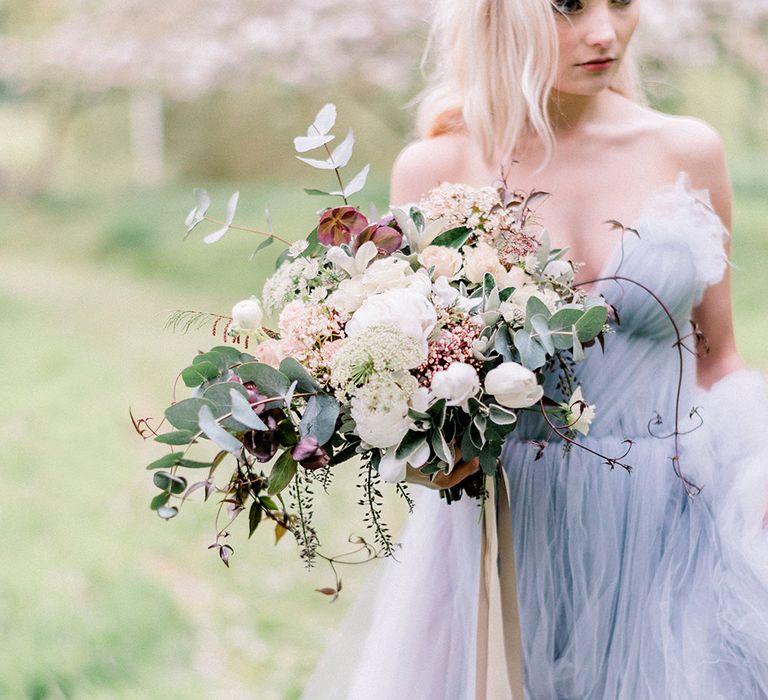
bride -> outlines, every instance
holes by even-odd
[[[500,533],[499,565],[516,574],[525,697],[538,700],[570,699],[689,700],[768,698],[768,532],[763,528],[768,495],[768,467],[759,459],[768,403],[761,375],[745,369],[734,344],[727,256],[731,211],[730,186],[720,139],[710,127],[696,119],[659,114],[641,103],[628,48],[640,17],[642,0],[437,0],[432,35],[437,52],[437,71],[419,106],[420,139],[403,150],[393,167],[391,199],[396,205],[414,201],[443,180],[482,187],[498,181],[502,170],[512,187],[553,193],[536,211],[557,246],[568,248],[570,258],[583,263],[578,277],[614,305],[620,319],[604,350],[593,348],[577,371],[586,401],[599,410],[584,444],[601,454],[622,454],[624,439],[632,439],[632,474],[609,470],[600,458],[550,439],[542,422],[530,414],[508,440],[501,458],[509,485],[513,534]],[[415,512],[406,526],[399,562],[386,561],[359,597],[305,690],[305,698],[438,700],[523,697],[511,687],[478,684],[477,605],[481,547],[477,505],[466,499],[448,506],[430,489],[419,490]],[[478,468],[464,462],[438,484],[453,485]],[[617,275],[640,283],[656,293],[671,316],[635,283],[608,279]],[[695,328],[706,338],[707,353],[680,352],[696,345]],[[671,437],[680,407],[679,450]],[[616,219],[629,229],[621,236],[607,221]],[[674,323],[685,337],[685,349],[677,344]]]

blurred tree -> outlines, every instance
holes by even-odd
[[[354,0],[177,0],[38,0],[37,4],[18,0],[8,0],[0,13],[0,79],[23,93],[52,90],[54,94],[68,96],[54,109],[61,130],[78,101],[70,96],[95,95],[119,88],[133,94],[131,116],[136,179],[149,185],[164,178],[163,100],[192,100],[211,92],[244,87],[265,76],[314,91],[339,85],[391,123],[403,122],[405,116],[388,96],[412,90],[417,82],[419,56],[424,43],[429,0]],[[644,0],[644,27],[638,43],[644,62],[657,71],[674,66],[728,61],[758,85],[768,77],[768,0]],[[35,177],[51,171],[49,154]]]

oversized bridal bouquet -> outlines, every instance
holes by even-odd
[[[438,473],[450,473],[457,459],[479,458],[481,471],[460,485],[443,492],[449,501],[466,494],[483,498],[485,478],[495,476],[505,435],[514,430],[521,411],[536,411],[563,438],[587,432],[594,412],[574,383],[572,365],[584,357],[584,346],[603,339],[609,309],[601,297],[588,296],[574,286],[574,265],[552,248],[532,209],[544,193],[445,184],[429,192],[418,204],[372,220],[347,201],[365,186],[367,166],[345,186],[340,173],[352,158],[353,133],[331,151],[336,113],[332,104],[322,109],[307,134],[294,140],[299,153],[324,148],[327,159],[299,158],[311,166],[335,172],[340,189],[332,192],[306,191],[343,200],[321,212],[316,229],[305,239],[288,244],[260,295],[235,303],[230,317],[178,312],[170,321],[176,327],[212,322],[225,343],[197,355],[179,375],[191,394],[172,403],[165,412],[166,433],[140,420],[138,428],[171,450],[148,466],[159,490],[151,506],[161,517],[171,519],[192,492],[218,496],[227,521],[212,545],[227,564],[233,548],[224,541],[233,518],[247,511],[250,533],[266,521],[295,536],[302,558],[310,565],[318,554],[319,538],[312,524],[313,485],[327,487],[342,463],[356,459],[366,521],[382,554],[391,554],[394,545],[380,513],[381,479],[409,500],[405,481],[428,482]],[[189,232],[206,219],[210,201],[205,191],[198,191],[198,202],[187,221]],[[213,243],[233,227],[237,195],[230,200],[225,225],[204,239]],[[545,385],[558,388],[559,401],[545,395]],[[264,246],[280,239],[267,231]],[[190,484],[187,476],[196,472],[204,475]],[[342,479],[356,473],[345,468]]]

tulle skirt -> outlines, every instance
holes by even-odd
[[[567,452],[552,442],[537,461],[535,446],[513,434],[505,446],[503,461],[510,485],[515,556],[527,698],[538,700],[647,700],[747,700],[768,697],[768,532],[763,521],[768,504],[768,455],[761,439],[768,421],[768,396],[760,374],[741,370],[696,397],[705,424],[685,438],[681,463],[688,477],[703,489],[697,497],[688,496],[672,470],[670,442],[649,436],[638,437],[630,455],[634,471],[611,470],[597,458],[577,449]],[[478,504],[468,499],[447,506],[436,493],[423,489],[403,534],[400,561],[383,561],[359,596],[307,686],[304,699],[474,699],[480,525]],[[621,436],[597,436],[588,443],[599,451],[613,455]]]

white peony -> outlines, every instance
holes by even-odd
[[[432,282],[426,271],[421,269],[408,278],[408,288],[413,290],[421,294],[426,297],[430,296],[432,289]]]
[[[488,372],[484,382],[486,392],[494,396],[496,400],[500,405],[510,408],[524,408],[534,405],[543,397],[543,388],[538,384],[536,376],[532,371],[515,362],[505,362]]]
[[[237,330],[244,331],[255,331],[261,327],[263,316],[263,312],[261,304],[255,296],[249,299],[243,300],[234,305],[232,309],[232,314],[233,324]]]
[[[463,260],[461,253],[455,249],[441,246],[435,246],[429,245],[418,256],[418,260],[425,269],[434,268],[432,274],[434,278],[444,277],[449,278],[454,278],[461,268]]]
[[[347,335],[351,337],[364,332],[370,326],[386,324],[395,326],[415,341],[425,357],[428,352],[428,338],[437,321],[436,311],[432,303],[417,290],[406,288],[388,290],[380,294],[368,297],[354,313],[345,328]]]
[[[517,289],[533,282],[533,278],[520,267],[518,266],[514,266],[507,272],[504,287],[513,287]]]
[[[566,410],[566,422],[571,430],[582,433],[584,436],[588,435],[589,429],[596,412],[596,406],[587,404],[583,399],[581,386],[574,391],[569,403],[560,405]]]
[[[408,404],[406,400],[391,403],[387,406],[372,410],[365,397],[354,396],[351,401],[351,416],[355,422],[357,433],[363,441],[372,446],[383,449],[398,445],[409,431],[413,424],[408,415]]]
[[[433,375],[431,383],[431,391],[434,397],[441,399],[445,399],[448,406],[460,406],[467,411],[469,398],[476,396],[480,389],[480,382],[477,371],[473,366],[466,363],[454,362],[445,370],[438,371]]]

